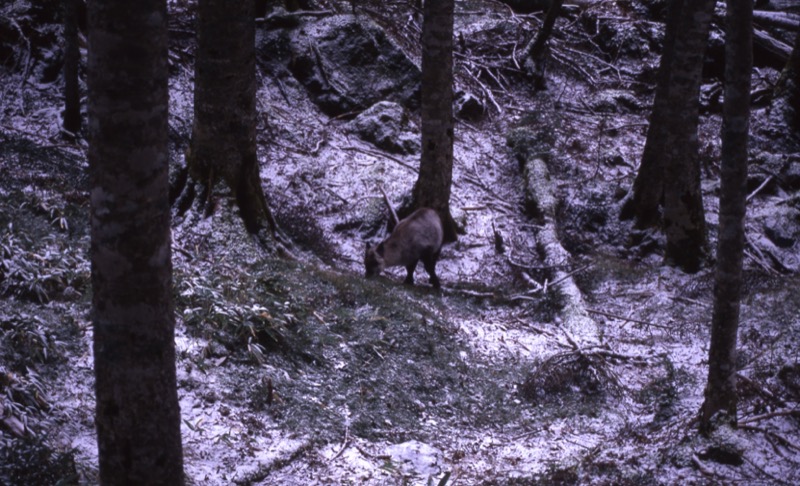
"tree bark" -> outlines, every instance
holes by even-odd
[[[79,76],[80,52],[78,42],[78,20],[79,0],[63,0],[64,24],[64,84],[65,108],[64,112],[63,127],[66,131],[76,134],[81,130]]]
[[[251,233],[257,234],[268,227],[274,235],[276,226],[262,188],[256,150],[256,116],[255,37],[254,0],[231,2],[223,0],[199,0],[198,5],[198,45],[195,64],[194,118],[191,146],[187,159],[190,177],[204,187],[205,201],[207,212],[213,209],[214,188],[220,181],[224,182],[234,195],[246,228]]]
[[[664,226],[667,242],[664,260],[669,264],[673,264],[688,272],[698,271],[707,253],[705,219],[700,181],[698,126],[699,112],[699,99],[703,62],[715,0],[683,0],[681,20],[676,36],[670,71],[669,109],[664,123],[666,127],[664,151]]]
[[[449,204],[452,179],[454,127],[453,108],[453,34],[454,0],[426,1],[423,6],[422,59],[421,89],[422,93],[421,114],[422,150],[419,176],[413,190],[413,208],[430,207],[438,212],[443,222],[445,242],[452,242],[457,240],[456,227],[451,214]]]
[[[746,208],[746,189],[752,60],[752,15],[753,3],[749,0],[728,0],[726,19],[726,59],[723,115],[720,214],[720,221],[711,341],[709,352],[709,372],[701,418],[701,429],[708,432],[712,426],[712,418],[719,412],[724,413],[724,421],[736,426],[737,404],[736,377],[736,348],[740,311],[740,301],[742,281],[742,262],[744,238],[744,220]]]
[[[134,2],[95,0],[89,4],[89,56],[88,61],[91,209],[92,313],[94,344],[96,407],[100,483],[106,485],[159,484],[182,485],[183,472],[179,406],[176,385],[169,202],[168,197],[168,122],[167,8],[165,0],[141,0]]]
[[[671,67],[675,49],[675,40],[681,19],[683,0],[672,0],[669,4],[657,86],[645,145],[639,170],[635,179],[632,192],[623,205],[620,218],[624,220],[633,217],[635,227],[640,229],[658,226],[661,221],[661,208],[663,200],[664,155],[668,113],[674,107],[670,105]]]
[[[560,13],[560,11],[564,0],[554,0],[550,6],[542,26],[536,36],[526,47],[523,56],[524,60],[523,64],[529,74],[533,77],[536,89],[546,89],[545,75],[547,59],[547,42],[551,35],[556,20]]]

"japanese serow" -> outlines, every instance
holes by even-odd
[[[367,278],[380,274],[386,267],[399,266],[404,266],[408,272],[404,283],[413,285],[414,281],[413,275],[419,260],[423,262],[425,269],[429,275],[431,284],[436,288],[440,288],[440,283],[435,271],[435,266],[439,256],[443,241],[443,235],[442,222],[435,210],[427,208],[420,208],[397,224],[390,236],[377,245],[367,244],[364,260]]]

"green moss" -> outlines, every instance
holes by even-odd
[[[541,131],[537,131],[531,127],[527,126],[523,126],[512,130],[507,135],[506,141],[513,154],[521,166],[527,161],[534,157],[541,158],[546,161],[550,159],[552,147],[554,142],[552,133]]]

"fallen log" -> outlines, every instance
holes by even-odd
[[[753,20],[755,24],[764,26],[777,27],[796,31],[800,26],[800,15],[792,14],[783,12],[763,11],[758,10],[753,12]]]
[[[754,60],[756,64],[767,65],[776,69],[781,70],[784,68],[791,54],[791,46],[779,40],[762,30],[758,29],[754,29],[753,34]]]
[[[778,11],[800,11],[800,5],[798,5],[797,0],[767,0],[766,5],[761,6],[761,8],[767,8],[771,10]]]
[[[522,167],[524,178],[526,207],[529,215],[537,221],[535,229],[536,249],[542,255],[545,265],[552,268],[551,282],[559,282],[552,285],[561,299],[562,328],[567,335],[579,343],[580,348],[600,343],[597,323],[590,317],[581,293],[569,271],[570,254],[561,244],[558,237],[556,214],[557,199],[552,186],[552,182],[546,162],[550,151],[549,137],[545,134],[536,134],[524,127],[515,131],[509,138],[511,144]]]

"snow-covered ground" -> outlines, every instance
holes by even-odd
[[[261,71],[259,153],[263,184],[277,217],[297,243],[291,250],[299,261],[288,261],[258,249],[226,203],[210,218],[176,215],[173,228],[177,323],[178,380],[186,473],[189,484],[797,484],[800,480],[800,345],[800,287],[795,273],[765,269],[763,220],[783,206],[796,218],[798,209],[783,186],[760,192],[750,200],[748,235],[755,243],[747,257],[740,337],[740,429],[702,438],[696,423],[706,377],[713,276],[710,266],[691,276],[661,264],[659,236],[632,246],[630,223],[618,221],[620,198],[633,181],[646,134],[653,85],[640,81],[659,61],[653,50],[603,60],[588,25],[598,22],[622,36],[637,32],[641,43],[660,28],[636,11],[605,2],[558,21],[548,91],[534,93],[510,60],[540,24],[539,16],[514,16],[495,1],[458,2],[457,30],[467,36],[458,56],[457,88],[495,97],[483,121],[457,123],[452,207],[467,233],[444,250],[438,268],[444,291],[404,287],[399,269],[373,282],[362,279],[364,239],[381,208],[380,184],[397,206],[414,183],[417,156],[386,154],[348,131],[347,122],[321,114],[298,82]],[[86,140],[70,141],[59,132],[59,82],[43,83],[5,70],[0,122],[0,190],[4,300],[0,302],[0,365],[2,398],[54,452],[73,452],[78,484],[97,482],[87,254]],[[506,145],[506,134],[518,125],[551,131],[555,140],[550,169],[559,203],[559,233],[573,258],[566,264],[598,329],[602,347],[590,356],[588,369],[562,329],[559,300],[537,250],[535,223],[524,214],[520,168]],[[191,35],[176,35],[171,52],[171,139],[176,166],[189,136],[192,105]],[[719,112],[701,117],[705,200],[712,244],[716,227]],[[364,8],[383,25],[396,20],[397,42],[409,50],[414,26],[394,3],[384,13]],[[192,2],[171,2],[174,29],[189,27]],[[0,427],[0,449],[18,449],[21,441]],[[44,407],[27,402],[36,378],[42,384]],[[46,300],[25,286],[32,279],[50,287]],[[721,451],[733,451],[744,463],[725,465]],[[281,336],[272,340],[259,333],[266,328]],[[765,113],[756,106],[754,127]],[[326,8],[343,8],[336,2],[322,2]]]

